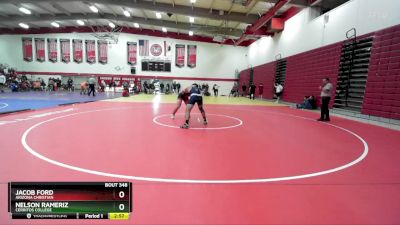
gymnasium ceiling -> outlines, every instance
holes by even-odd
[[[68,27],[85,27],[108,26],[111,22],[117,26],[156,32],[165,27],[168,33],[185,34],[191,31],[197,36],[209,37],[213,38],[217,37],[238,40],[241,36],[243,40],[273,34],[266,30],[257,33],[253,32],[247,35],[243,35],[247,27],[259,21],[261,17],[269,12],[279,2],[283,3],[272,16],[285,18],[297,12],[302,8],[307,7],[313,2],[320,2],[321,0],[218,0],[198,0],[193,3],[189,0],[88,0],[84,1],[72,0],[0,0],[0,29],[13,31],[20,29],[19,23],[26,23],[30,29],[53,28],[51,22],[59,23],[59,30]],[[26,14],[20,11],[21,7],[29,10],[32,14]],[[91,10],[89,6],[95,6],[98,10],[97,14]],[[78,25],[76,20],[82,20],[85,25]],[[129,12],[129,17],[124,14],[124,10]],[[160,13],[162,18],[157,18],[156,13]],[[138,24],[140,28],[134,28],[134,23]],[[190,17],[194,17],[194,22],[190,22]]]

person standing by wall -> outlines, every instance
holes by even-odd
[[[262,83],[260,83],[258,88],[259,92],[259,98],[262,99],[263,91],[264,87]]]
[[[213,87],[214,96],[218,96],[218,92],[219,86],[216,84],[214,84]]]
[[[182,84],[178,83],[176,84],[177,92],[178,93],[180,93],[181,85]]]
[[[247,88],[246,84],[244,82],[242,85],[242,97],[245,96]]]
[[[161,82],[160,85],[161,93],[164,93],[164,87],[165,87],[163,82]]]
[[[105,88],[107,85],[104,79],[102,79],[100,83],[100,89],[103,93],[105,90]]]
[[[73,92],[74,90],[73,85],[73,81],[71,77],[70,76],[67,82],[67,90]]]
[[[321,109],[321,117],[317,120],[320,121],[330,121],[329,112],[329,105],[331,97],[333,86],[330,82],[329,78],[325,78],[324,80],[323,78],[323,85],[318,88],[321,90],[321,98],[322,102]]]
[[[172,89],[174,94],[176,93],[176,81],[173,81],[172,85]]]
[[[166,89],[165,94],[169,94],[170,92],[170,83],[167,83],[166,85]]]
[[[249,87],[249,98],[255,100],[256,85],[253,83],[251,83]]]
[[[6,76],[2,74],[0,74],[0,92],[3,93],[4,92],[3,87],[4,85],[5,87],[6,81]]]
[[[95,90],[96,78],[95,80],[94,76],[91,76],[88,81],[89,85],[89,90],[90,88],[88,95],[89,95],[89,97],[92,92],[94,97],[95,95]]]
[[[283,87],[280,83],[276,83],[274,84],[275,90],[275,96],[277,100],[276,99],[276,103],[279,103],[279,101],[283,91]]]

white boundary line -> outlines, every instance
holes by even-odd
[[[238,118],[230,116],[219,114],[207,114],[207,116],[210,115],[216,116],[229,118],[235,120],[239,122],[239,123],[234,125],[222,127],[212,127],[194,128],[190,128],[188,129],[195,130],[219,130],[233,128],[240,126],[243,124],[243,121]],[[163,114],[153,118],[153,122],[159,125],[172,128],[180,128],[179,126],[175,126],[161,123],[162,122],[156,121],[161,118],[170,116],[172,114]]]
[[[174,179],[158,178],[134,176],[120,174],[116,174],[104,172],[82,168],[66,164],[46,157],[37,152],[28,145],[26,140],[28,135],[32,130],[41,125],[55,120],[71,116],[88,113],[102,111],[122,109],[123,108],[109,108],[107,109],[103,109],[83,112],[66,115],[46,120],[33,125],[24,132],[21,138],[21,142],[25,149],[34,156],[47,162],[64,168],[82,172],[101,176],[132,180],[156,182],[179,183],[206,184],[224,184],[247,183],[257,183],[272,182],[294,180],[314,177],[328,174],[340,171],[348,168],[362,161],[367,156],[369,149],[367,142],[361,137],[355,133],[345,128],[328,123],[321,123],[344,131],[354,136],[361,141],[364,147],[363,153],[358,158],[351,162],[341,166],[334,168],[318,172],[306,174],[292,176],[268,178],[252,179],[228,180],[206,180],[184,179]],[[313,120],[309,118],[289,114],[277,113],[273,113],[309,120]]]
[[[7,103],[0,103],[0,105],[4,105],[2,106],[0,106],[0,110],[1,109],[5,108],[9,106]]]

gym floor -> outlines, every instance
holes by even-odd
[[[23,224],[27,221],[11,220],[7,213],[7,181],[133,181],[133,212],[130,220],[114,222],[118,224],[400,224],[400,150],[400,131],[333,116],[331,123],[317,122],[318,114],[310,111],[293,109],[287,106],[260,100],[253,101],[245,98],[205,97],[205,108],[210,123],[206,126],[199,122],[201,117],[196,106],[191,117],[191,130],[178,129],[183,122],[184,103],[174,120],[169,116],[175,106],[176,96],[140,95],[127,98],[99,99],[95,102],[51,107],[11,114],[0,115],[1,156],[0,191],[2,195],[0,203],[0,224]],[[107,224],[111,221],[57,221],[57,224]],[[40,221],[30,221],[30,224],[55,224],[52,220]],[[12,103],[0,100],[0,108],[13,107]]]

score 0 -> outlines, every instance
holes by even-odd
[[[123,200],[126,196],[125,191],[122,191],[122,190],[118,192],[118,196],[120,200]],[[125,205],[124,203],[120,203],[118,206],[118,208],[120,211],[124,211],[125,209]]]

